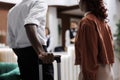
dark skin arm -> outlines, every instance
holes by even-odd
[[[26,25],[25,26],[26,32],[29,39],[32,45],[32,46],[38,55],[39,57],[43,62],[44,63],[49,63],[53,62],[54,58],[53,54],[47,54],[44,50],[41,44],[38,39],[37,34],[37,25],[33,24],[28,24]]]

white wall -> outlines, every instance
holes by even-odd
[[[61,5],[68,6],[77,4],[77,0],[46,0],[49,5]]]
[[[116,28],[117,30],[116,24],[120,18],[120,2],[117,1],[119,0],[113,0],[109,1],[111,0],[106,0],[106,4],[108,11],[108,19],[111,21],[109,23],[111,27],[112,33],[115,34],[116,32]]]
[[[47,5],[61,5],[68,6],[77,4],[77,0],[47,0],[45,1],[49,4]],[[15,3],[18,3],[22,1],[23,0],[0,0],[0,2]]]
[[[116,15],[117,21],[120,20],[120,0],[119,1],[118,3],[118,0],[116,1],[116,5],[117,9],[116,7],[117,11],[117,17]]]
[[[23,0],[0,0],[0,2],[4,2],[11,3],[18,3],[22,1]]]
[[[49,20],[48,25],[49,29],[50,27],[50,31],[51,41],[50,46],[52,49],[57,46],[58,46],[59,42],[58,38],[59,40],[58,35],[58,22],[57,15],[57,11],[55,7],[49,7],[48,14],[48,22]]]

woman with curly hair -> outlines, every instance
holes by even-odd
[[[80,22],[79,28],[76,36],[75,45],[75,65],[80,65],[80,69],[81,71],[79,76],[79,80],[113,80],[113,76],[112,65],[114,62],[114,56],[113,43],[112,34],[110,28],[110,27],[107,22],[107,18],[108,14],[107,13],[107,9],[105,8],[103,0],[80,0],[79,5],[81,10],[85,12],[84,16]]]

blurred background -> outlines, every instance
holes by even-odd
[[[68,69],[63,67],[66,66],[67,66],[66,63],[68,64],[70,60],[73,60],[71,65],[74,66],[74,48],[73,44],[66,46],[66,32],[69,28],[70,30],[71,22],[71,21],[75,21],[79,24],[80,21],[83,16],[83,13],[79,8],[78,4],[79,0],[46,0],[46,1],[48,4],[47,21],[46,27],[48,27],[50,31],[49,37],[50,35],[50,41],[48,51],[53,52],[56,54],[59,54],[64,55],[62,66],[63,64],[62,70]],[[105,6],[106,6],[108,10],[108,14],[109,24],[111,28],[113,35],[113,37],[115,45],[114,44],[115,50],[115,60],[114,69],[115,77],[114,75],[115,80],[120,80],[120,44],[120,0],[104,0]],[[7,57],[6,58],[5,52],[7,54],[11,52],[10,48],[7,46],[6,41],[7,22],[7,16],[9,9],[10,9],[16,4],[22,1],[23,0],[0,0],[0,58],[1,63],[3,61],[10,62],[11,59],[8,59],[8,57],[14,56],[16,55],[12,55]],[[72,71],[68,77],[69,78],[65,78],[65,76],[63,76],[62,80],[70,80],[70,75],[72,75]],[[76,75],[78,74],[79,70],[78,67],[74,67],[76,71],[75,73],[74,71],[74,75]],[[65,73],[66,76],[70,71],[73,68],[70,68],[70,70],[67,70],[68,72]],[[78,78],[76,78],[71,78],[71,80],[74,80]],[[14,61],[13,59],[13,63],[15,61],[16,63],[16,56]],[[5,55],[5,56],[1,56],[4,55]],[[78,72],[77,71],[78,69]]]

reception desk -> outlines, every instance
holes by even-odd
[[[75,60],[74,50],[74,46],[69,46],[67,52],[54,52],[55,55],[61,55],[61,80],[78,80],[78,76],[79,72],[80,71],[79,66],[75,66],[74,64]],[[17,57],[16,56],[12,50],[13,49],[7,48],[0,48],[0,62],[6,62],[17,63]],[[57,65],[56,61],[53,62],[54,68],[54,77],[55,79],[53,80],[58,80],[57,77],[58,77],[57,74]]]

